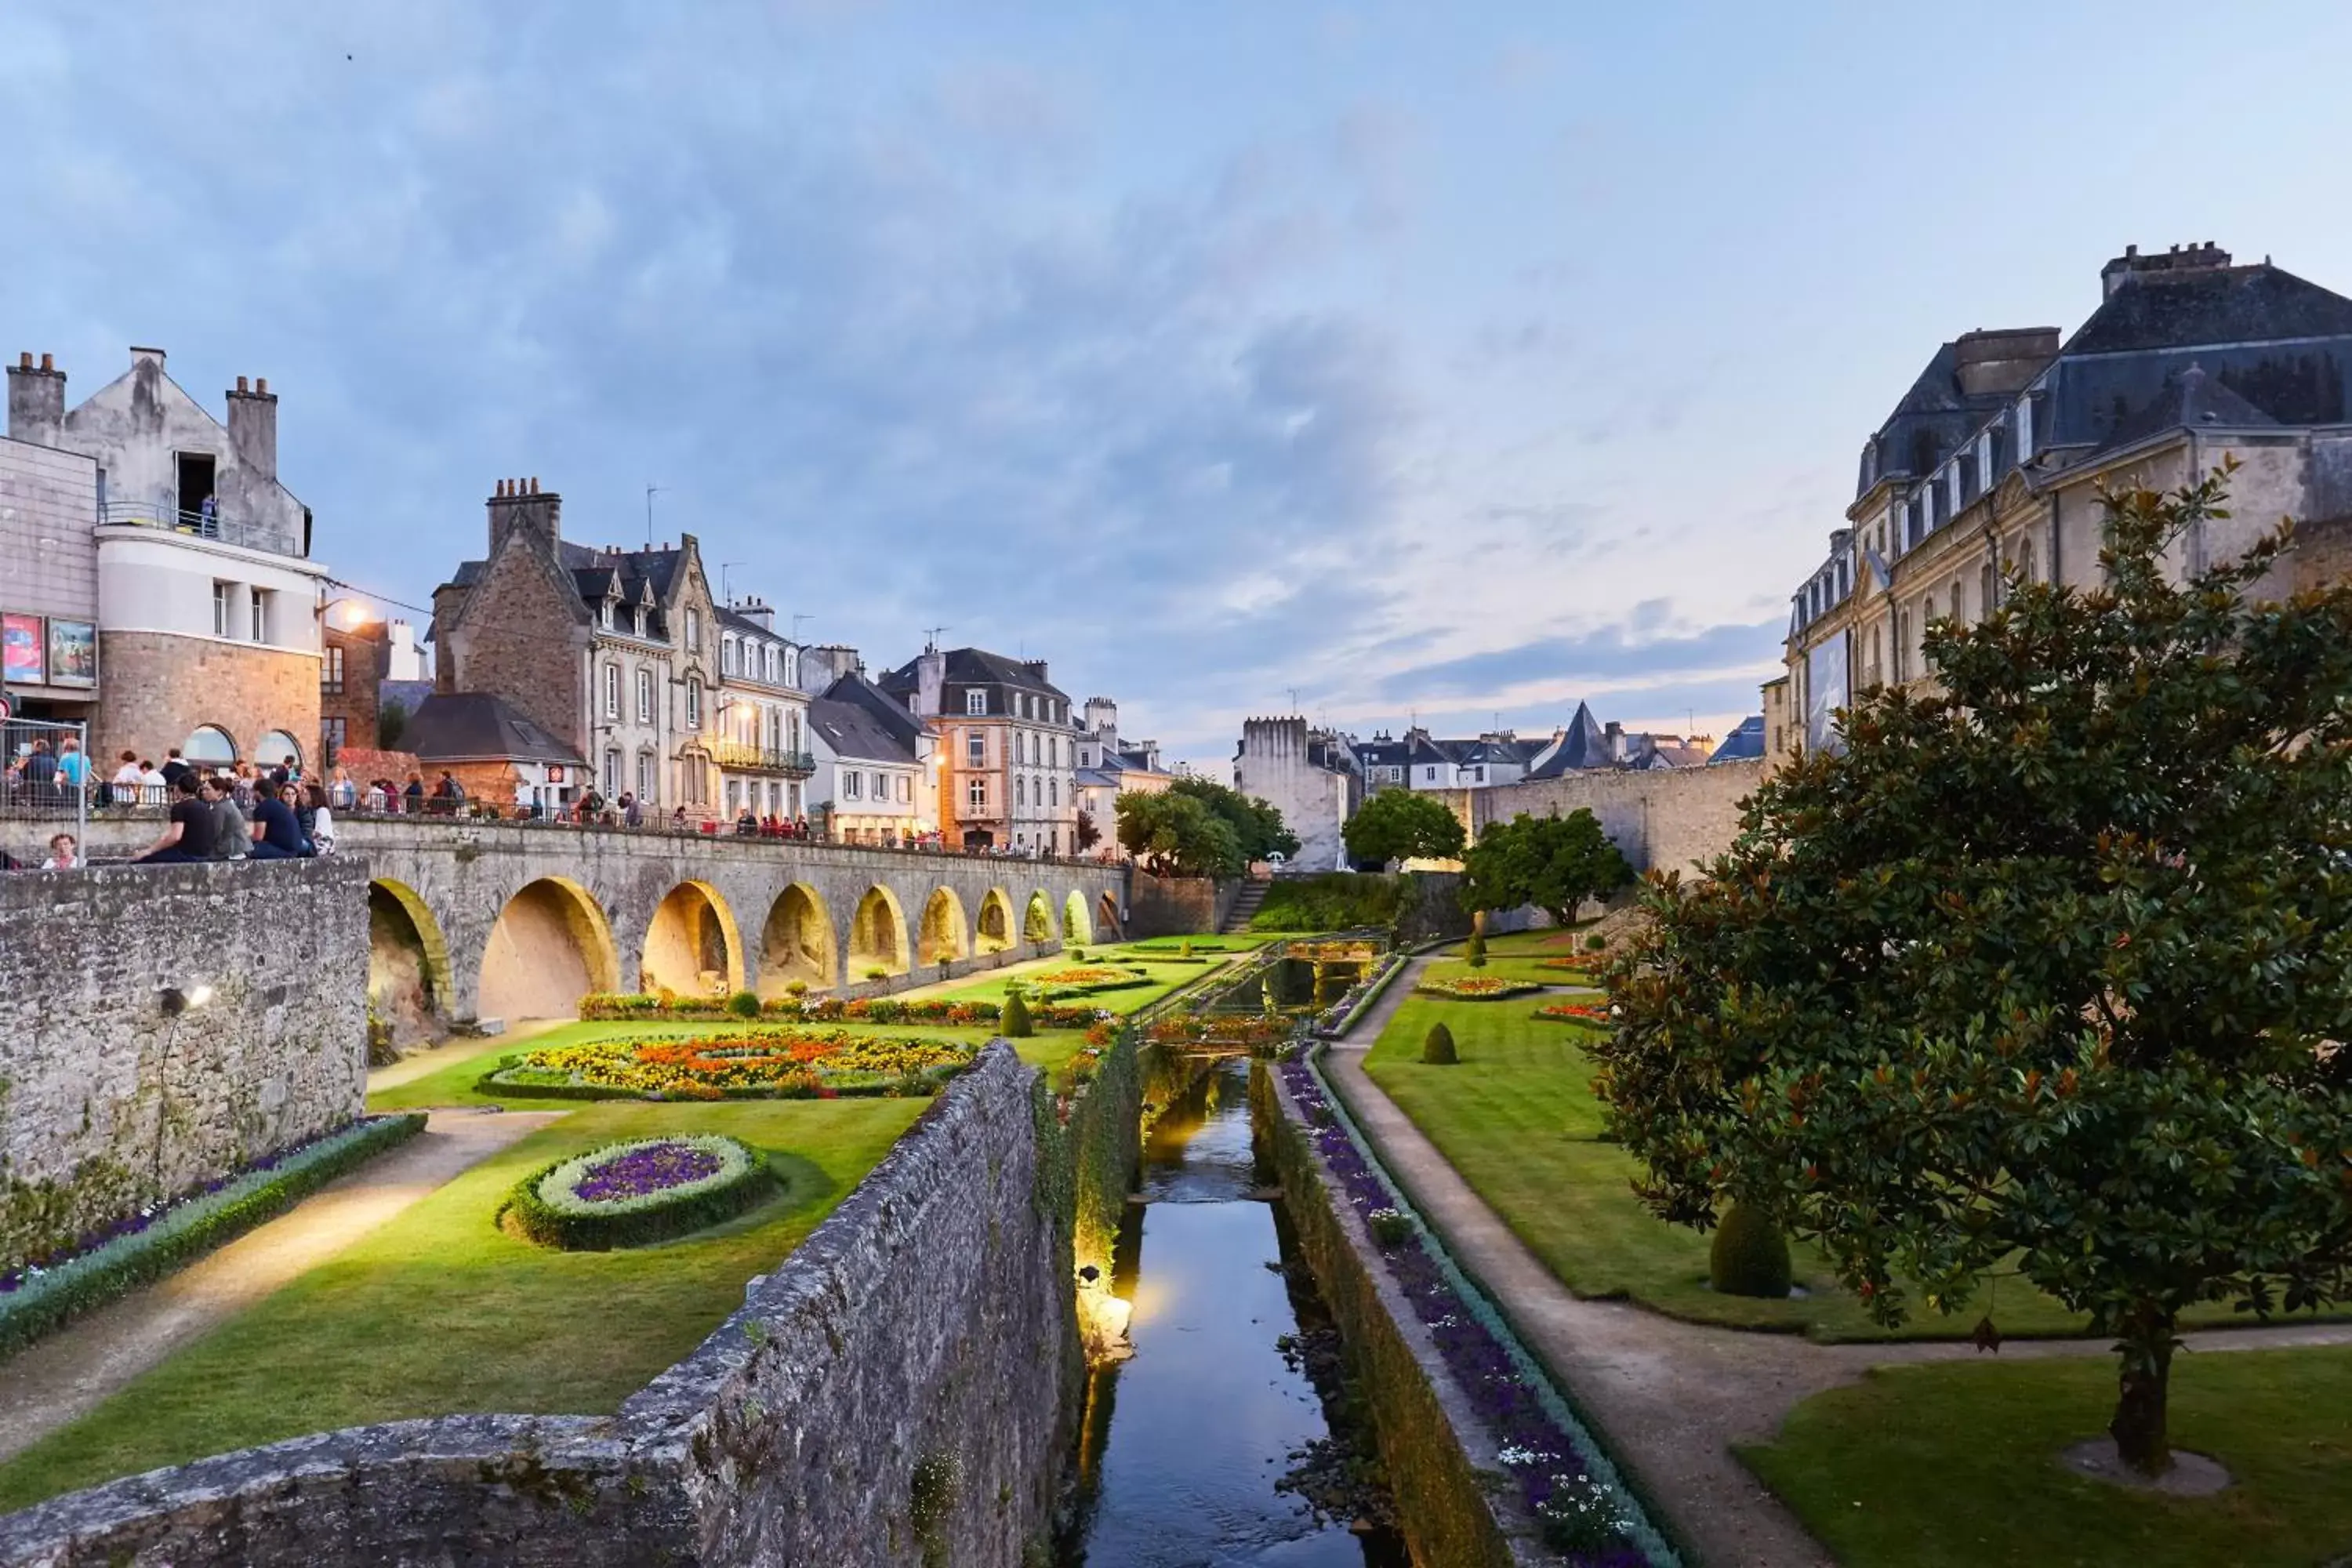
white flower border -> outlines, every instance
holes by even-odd
[[[537,1196],[549,1209],[571,1216],[595,1217],[637,1212],[664,1206],[741,1179],[751,1161],[751,1151],[735,1139],[713,1134],[678,1134],[632,1140],[602,1145],[556,1166],[537,1183]],[[644,1147],[677,1144],[718,1155],[719,1167],[708,1176],[643,1194],[599,1202],[581,1198],[573,1189],[593,1169]]]

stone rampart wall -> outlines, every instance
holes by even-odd
[[[1727,849],[1738,829],[1740,803],[1764,778],[1762,761],[1743,761],[1701,767],[1635,772],[1592,772],[1482,790],[1450,792],[1445,797],[1474,836],[1490,822],[1507,822],[1517,815],[1566,816],[1589,807],[1638,872],[1654,868],[1685,870]]]
[[[861,1185],[692,1353],[626,1402],[615,1417],[464,1415],[323,1434],[125,1479],[0,1519],[0,1564],[360,1564],[856,1563],[885,1568],[1015,1568],[1045,1531],[1079,1384],[1061,1182],[1035,1074],[1000,1043],[946,1090]]]
[[[1218,932],[1244,887],[1240,879],[1221,880],[1205,878],[1159,878],[1139,871],[1132,876],[1129,932],[1135,939],[1189,934],[1205,934]]]
[[[366,1067],[365,999],[369,947],[364,866],[333,859],[232,866],[122,867],[0,875],[0,1269],[73,1240],[155,1197],[193,1187],[356,1118],[363,1109]],[[163,988],[175,988],[192,1004],[175,1017],[164,1012]]]

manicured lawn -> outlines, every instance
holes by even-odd
[[[1002,1004],[1009,983],[1029,983],[1034,997],[1035,977],[1060,970],[1102,964],[1146,969],[1151,983],[1056,1000],[1055,1005],[1087,1005],[1122,1015],[1131,1013],[1200,978],[1204,973],[1223,967],[1232,961],[1219,958],[1206,964],[1151,964],[1123,957],[1115,950],[1088,950],[1087,964],[1064,957],[1014,966],[990,974],[985,980],[925,988],[917,994],[961,1002]]]
[[[1443,950],[1446,956],[1432,965],[1429,973],[1439,978],[1457,978],[1473,973],[1552,985],[1581,984],[1574,973],[1539,967],[1541,961],[1571,958],[1589,963],[1592,956],[1583,951],[1583,929],[1566,931],[1548,930],[1495,935],[1487,940],[1487,963],[1483,970],[1475,970],[1458,959],[1463,944],[1455,942]]]
[[[2220,1459],[2235,1483],[2216,1496],[2191,1500],[2144,1495],[2062,1471],[2054,1458],[2071,1444],[2103,1432],[2116,1394],[2116,1358],[2001,1363],[1975,1361],[1874,1371],[1863,1383],[1816,1395],[1794,1411],[1776,1440],[1741,1454],[1847,1568],[2054,1568],[2128,1563],[2135,1568],[2306,1568],[2352,1552],[2352,1348],[2313,1349],[2180,1355],[2174,1363],[2169,1415],[2174,1446]]]
[[[923,1100],[876,1100],[708,1104],[590,1103],[472,1169],[340,1255],[184,1350],[80,1420],[0,1468],[0,1510],[15,1509],[57,1492],[220,1451],[338,1426],[460,1412],[605,1413],[689,1351],[741,1302],[744,1282],[772,1268],[859,1181],[923,1110]],[[536,1167],[615,1138],[682,1131],[727,1132],[771,1152],[790,1186],[777,1202],[706,1235],[654,1247],[599,1254],[549,1251],[501,1234],[491,1219],[507,1188]]]

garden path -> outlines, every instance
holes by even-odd
[[[1978,1353],[1968,1342],[1824,1345],[1793,1335],[1739,1331],[1679,1321],[1621,1301],[1579,1298],[1552,1275],[1363,1070],[1364,1058],[1433,958],[1416,959],[1323,1060],[1327,1075],[1389,1171],[1464,1268],[1505,1309],[1514,1327],[1591,1417],[1676,1535],[1710,1568],[1826,1568],[1833,1560],[1732,1452],[1733,1445],[1769,1440],[1791,1409],[1814,1394],[1860,1379],[1872,1366],[1965,1357]],[[2182,1339],[2191,1352],[2352,1343],[2352,1323],[2192,1332]],[[2006,1359],[2112,1354],[2105,1340],[2010,1341],[1999,1353]]]
[[[0,1409],[8,1413],[0,1429],[0,1460],[8,1459],[89,1411],[180,1348],[337,1253],[482,1160],[554,1121],[562,1112],[520,1113],[457,1110],[431,1111],[424,1131],[394,1150],[320,1189],[288,1211],[171,1275],[62,1328],[0,1364]]]
[[[508,1047],[560,1026],[565,1020],[531,1020],[497,1037],[452,1036],[428,1046],[402,1051],[399,1061],[371,1070],[368,1082],[371,1092],[403,1085],[427,1076],[454,1062]]]

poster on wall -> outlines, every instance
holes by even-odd
[[[1848,704],[1848,647],[1845,634],[1838,634],[1809,652],[1807,658],[1806,686],[1805,742],[1808,749],[1838,752],[1843,749],[1837,729],[1836,713]]]
[[[48,621],[48,679],[51,685],[95,687],[98,677],[98,649],[95,623],[53,618]]]
[[[9,685],[47,685],[43,617],[30,614],[9,613],[0,616],[0,668]]]

